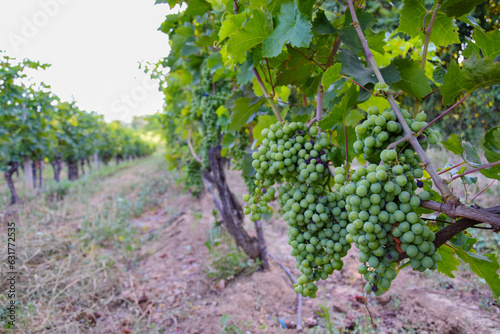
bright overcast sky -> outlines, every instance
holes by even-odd
[[[52,91],[62,99],[68,101],[75,100],[80,108],[89,111],[95,111],[104,115],[107,121],[119,119],[129,123],[134,115],[152,114],[162,109],[162,97],[157,88],[159,84],[149,79],[148,75],[138,68],[139,62],[155,62],[166,56],[169,50],[167,35],[157,30],[169,9],[167,5],[155,5],[153,0],[0,0],[0,50],[5,50],[7,55],[20,59],[26,58],[44,63],[49,63],[53,65],[36,76],[36,81],[42,81],[52,86]]]

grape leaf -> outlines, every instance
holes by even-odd
[[[495,254],[486,254],[483,256],[477,254],[473,254],[465,251],[460,248],[456,248],[456,253],[462,260],[468,263],[474,273],[486,281],[492,292],[497,302],[500,302],[500,277],[497,272],[500,268],[497,258]]]
[[[289,42],[293,47],[308,47],[312,39],[313,35],[311,31],[312,25],[303,16],[294,3],[286,3],[281,6],[281,10],[277,20],[277,24],[275,28],[268,37],[264,40],[263,47],[263,57],[277,57],[282,51],[284,44]]]
[[[410,95],[418,98],[422,98],[428,94],[432,91],[429,79],[425,75],[425,71],[420,67],[420,63],[414,60],[408,59],[396,59],[391,63],[396,66],[402,78],[401,80],[391,85],[402,90]]]
[[[343,26],[340,30],[339,35],[341,38],[344,45],[350,49],[352,53],[357,54],[363,50],[363,47],[355,29],[355,28],[352,24],[352,17],[350,13],[350,9],[348,9],[345,14],[345,21]],[[369,13],[361,10],[357,10],[356,12],[358,20],[362,30],[364,31],[368,29],[378,21]],[[364,37],[368,39],[368,34]],[[372,42],[368,41],[369,45]]]
[[[445,14],[439,11],[438,12],[432,28],[432,32],[430,37],[430,41],[436,45],[445,46],[455,43],[460,43],[460,40],[458,36],[458,28],[453,21],[453,18],[449,17]]]
[[[478,167],[482,165],[481,160],[478,153],[477,152],[476,148],[472,146],[469,142],[465,142],[463,145],[464,149],[462,156],[464,160],[465,161],[470,165],[474,167]]]
[[[374,32],[370,29],[368,29],[365,33],[365,38],[367,39],[368,45],[370,49],[380,53],[380,54],[384,54],[385,53],[385,49],[384,48],[386,44],[385,37],[385,31],[380,31],[376,33]]]
[[[252,16],[245,24],[245,26],[232,34],[230,39],[227,44],[227,49],[236,63],[240,63],[246,60],[245,53],[249,50],[263,41],[267,38],[272,29],[272,20],[269,12],[256,9],[252,11]]]
[[[444,77],[442,86],[440,87],[440,91],[443,97],[443,104],[448,105],[452,103],[457,95],[464,91],[471,92],[482,87],[486,87],[497,84],[500,84],[500,63],[494,62],[489,58],[478,58],[474,53],[470,58],[463,62],[463,67],[461,70],[455,62],[451,62],[447,72]]]
[[[249,153],[245,153],[242,158],[242,162],[241,167],[242,165],[242,171],[241,175],[244,177],[253,177],[256,173],[256,171],[252,164],[253,160],[252,155]]]
[[[472,37],[483,53],[484,57],[489,57],[494,60],[500,53],[500,30],[496,29],[488,32],[484,32],[481,28],[476,28]]]
[[[356,85],[352,85],[343,97],[340,103],[335,106],[329,113],[327,113],[319,123],[319,127],[325,130],[332,129],[336,124],[340,123],[344,123],[347,117],[350,110],[357,104],[358,98],[358,91]]]
[[[219,30],[219,42],[223,41],[226,37],[228,37],[234,32],[238,29],[242,27],[243,24],[246,19],[246,15],[243,13],[235,15],[228,14],[225,19],[222,23],[221,27]]]
[[[462,142],[461,137],[454,134],[451,134],[448,140],[446,141],[441,141],[441,142],[445,148],[447,150],[453,153],[461,155],[464,150],[464,148]]]
[[[288,84],[297,85],[302,87],[313,72],[315,68],[315,64],[309,61],[302,55],[297,51],[292,49],[288,49],[290,54],[287,60],[280,66],[278,71],[279,75],[276,82],[276,85],[290,85]],[[303,50],[306,52],[308,50]]]
[[[253,132],[253,137],[255,141],[254,145],[255,144],[259,143],[264,139],[261,133],[263,129],[269,128],[271,125],[276,123],[277,119],[275,115],[262,115],[258,117],[258,121],[256,126],[254,127]]]
[[[458,267],[460,264],[459,260],[456,258],[455,253],[450,247],[446,247],[446,244],[437,249],[437,253],[441,255],[442,259],[438,264],[438,269],[437,267],[438,272],[442,273],[452,278],[456,278],[455,277],[452,272],[458,269]]]
[[[424,0],[403,0],[404,5],[401,11],[399,26],[397,30],[398,32],[402,32],[409,36],[413,37],[420,36],[423,25],[423,20],[426,15],[427,11]]]
[[[355,55],[347,49],[340,48],[338,57],[339,61],[342,65],[340,73],[352,76],[355,81],[364,87],[368,83],[377,83],[378,81],[373,71],[373,70],[366,68],[361,62],[356,55]],[[388,66],[381,69],[381,72],[385,82],[390,85],[393,83],[401,80],[401,77],[396,67],[392,64]]]
[[[312,18],[313,7],[316,1],[317,0],[296,0],[297,6],[297,7],[300,11],[300,12],[306,16],[308,20],[311,20]]]
[[[485,133],[484,137],[480,142],[481,147],[485,150],[485,155],[486,159],[490,162],[495,162],[500,160],[500,126],[496,126]]]
[[[352,109],[348,114],[345,120],[346,127],[347,126],[355,127],[361,120],[365,119],[365,116],[360,110],[356,109]]]
[[[322,84],[326,91],[331,84],[332,84],[341,78],[340,71],[341,67],[341,63],[336,63],[336,64],[328,68],[323,75],[322,82]]]
[[[425,6],[425,0],[404,0],[404,5],[401,11],[400,22],[397,32],[402,32],[412,37],[420,36],[423,41],[425,39],[423,29],[424,18],[426,18],[426,25],[429,23],[431,15],[427,14],[428,10]],[[434,23],[430,37],[430,41],[437,45],[441,45],[445,46],[454,43],[460,43],[458,36],[458,27],[453,23],[453,18],[438,10]]]
[[[442,11],[447,15],[451,17],[455,17],[457,18],[463,15],[465,15],[472,11],[477,5],[481,4],[485,0],[446,0],[442,2],[440,9]]]
[[[485,156],[489,163],[500,161],[500,126],[497,126],[487,131],[484,137],[480,142],[480,146],[485,150]],[[488,178],[500,180],[500,165],[496,165],[486,169],[479,170],[480,172]]]
[[[356,157],[356,153],[354,149],[353,144],[357,139],[354,127],[346,126],[347,138],[344,133],[344,127],[341,123],[337,127],[337,135],[336,140],[339,146],[339,150],[341,151],[341,155],[345,163],[345,144],[347,139],[347,143],[348,159],[350,163]]]
[[[321,35],[334,34],[338,31],[328,20],[326,16],[322,10],[318,10],[316,14],[316,16],[312,24],[312,28],[314,32]]]
[[[189,5],[186,10],[185,9],[184,15],[191,16],[195,16],[202,15],[208,12],[212,9],[211,4],[204,0],[190,0]]]
[[[233,101],[235,103],[231,109],[232,111],[231,118],[231,122],[229,126],[229,130],[233,131],[237,131],[247,122],[251,115],[258,111],[258,110],[264,101],[264,99],[251,98],[247,97],[241,97]]]

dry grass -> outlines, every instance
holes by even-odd
[[[1,227],[0,250],[2,278],[9,270],[6,263],[7,243],[6,222],[16,222],[16,267],[18,278],[16,283],[17,319],[17,329],[10,329],[14,333],[79,333],[96,332],[96,320],[101,317],[109,318],[112,325],[116,307],[127,301],[119,300],[123,282],[129,282],[128,266],[134,262],[145,239],[150,237],[145,232],[129,224],[130,219],[159,204],[158,198],[175,182],[164,171],[164,158],[158,155],[147,159],[101,170],[72,185],[67,196],[61,201],[38,196],[1,212],[4,222]],[[0,283],[0,314],[5,311],[6,304],[9,300],[6,294],[7,282],[3,279]],[[0,332],[9,331],[8,325],[0,320]],[[122,324],[116,324],[113,329],[99,329],[99,332],[114,332]],[[138,317],[143,312],[136,304]]]

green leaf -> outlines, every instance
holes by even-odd
[[[276,85],[296,85],[302,88],[302,87],[307,88],[305,85],[306,80],[310,77],[313,72],[315,68],[315,64],[309,61],[301,54],[297,50],[289,49],[289,56],[287,60],[280,66],[278,71],[279,75],[276,81]],[[302,50],[306,52],[307,55],[307,50]]]
[[[404,5],[401,11],[399,26],[397,30],[398,32],[402,32],[409,36],[413,37],[420,36],[423,25],[423,20],[426,15],[427,11],[424,0],[403,0]]]
[[[477,152],[476,148],[472,146],[469,142],[465,142],[463,145],[464,149],[462,156],[464,160],[465,161],[470,165],[474,167],[478,167],[483,164],[482,163],[478,153]]]
[[[295,3],[282,4],[280,13],[278,16],[276,28],[272,32],[264,41],[263,46],[263,57],[277,57],[282,51],[284,43],[289,43],[294,47],[308,47],[312,39],[313,35],[311,31],[312,26],[296,7]]]
[[[440,91],[443,97],[443,104],[448,105],[452,103],[457,95],[465,91],[469,93],[481,87],[486,87],[497,84],[500,84],[500,62],[494,62],[489,58],[478,58],[474,53],[470,58],[463,62],[463,67],[461,70],[455,62],[451,62],[447,72],[444,77],[443,84],[440,88]]]
[[[412,37],[420,36],[421,40],[425,40],[423,29],[424,18],[426,18],[426,25],[428,24],[431,16],[430,14],[425,6],[425,0],[404,0],[404,5],[401,11],[400,24],[397,31],[402,32]],[[453,18],[449,17],[439,9],[436,16],[430,37],[430,41],[439,46],[444,46],[455,43],[460,43],[458,36],[458,27],[453,23]]]
[[[480,146],[484,149],[486,158],[490,163],[500,161],[500,126],[496,126],[485,133],[484,137],[480,142]]]
[[[342,65],[340,73],[350,76],[358,83],[364,87],[367,83],[377,83],[378,81],[373,71],[373,70],[367,68],[361,62],[358,57],[348,50],[343,48],[339,50],[338,60]],[[388,66],[381,69],[382,76],[384,77],[384,81],[389,85],[402,79],[396,67],[392,64]]]
[[[335,34],[338,30],[329,22],[326,16],[322,10],[318,10],[316,14],[316,16],[313,22],[312,27],[313,31],[318,34],[321,35]]]
[[[354,149],[353,145],[357,138],[354,127],[346,126],[347,139],[347,143],[348,159],[350,163],[356,157],[356,153]],[[336,140],[339,146],[339,150],[341,151],[341,155],[345,164],[345,149],[346,137],[344,134],[344,128],[342,124],[337,125],[337,135]]]
[[[451,134],[448,140],[446,141],[441,141],[441,142],[445,148],[446,149],[450,152],[461,155],[464,150],[464,148],[462,142],[461,137],[454,134]]]
[[[476,6],[484,2],[484,0],[445,0],[441,5],[440,10],[444,12],[448,16],[457,18],[463,15],[465,15],[472,11]]]
[[[441,87],[440,86],[440,91],[443,97],[443,105],[450,105],[454,101],[455,97],[463,91],[467,90],[467,86],[465,78],[463,73],[458,66],[453,60],[443,78],[443,83]]]
[[[184,15],[191,16],[196,16],[205,14],[207,12],[211,11],[212,7],[207,1],[203,0],[189,0],[189,5],[184,13]]]
[[[235,63],[240,63],[246,60],[246,56],[245,53],[252,48],[265,40],[268,36],[272,29],[272,21],[269,12],[256,9],[252,11],[252,17],[245,23],[244,27],[233,33],[227,45],[228,52],[234,59]]]
[[[246,19],[246,15],[244,13],[240,13],[242,14],[232,15],[230,14],[226,15],[225,19],[222,23],[221,27],[219,31],[219,41],[223,41],[226,37],[228,37],[234,32],[238,29],[242,27],[243,24]]]
[[[240,174],[244,177],[253,177],[256,173],[256,172],[252,164],[253,160],[252,155],[249,153],[245,153],[242,158],[242,174]]]
[[[387,43],[386,44],[385,37],[385,31],[380,31],[376,33],[374,32],[370,29],[368,29],[365,33],[365,38],[367,39],[368,45],[370,49],[380,53],[381,55],[385,54],[385,50],[384,48]]]
[[[350,13],[350,9],[348,9],[345,14],[345,21],[339,33],[339,37],[340,36],[344,45],[351,50],[351,52],[357,55],[363,50],[363,47],[360,40],[355,28],[352,24],[352,17]],[[363,31],[368,30],[371,32],[370,27],[377,22],[375,18],[369,13],[365,11],[361,10],[356,10],[356,14],[360,25]],[[368,38],[369,34],[365,34],[365,38]],[[369,45],[372,42],[368,41]]]
[[[439,11],[438,12],[432,28],[432,32],[430,37],[430,41],[436,45],[441,46],[446,46],[455,43],[460,43],[460,40],[458,36],[458,28],[453,21],[453,18],[449,17],[445,14]]]
[[[253,99],[246,97],[242,97],[234,100],[234,106],[232,107],[231,122],[229,126],[229,131],[236,131],[240,130],[243,125],[247,122],[251,115],[258,111],[258,110],[264,101],[264,99]]]
[[[391,85],[402,90],[412,96],[418,98],[422,98],[428,94],[432,91],[430,84],[430,80],[425,76],[425,71],[420,67],[420,63],[414,60],[408,59],[396,59],[391,63],[396,66],[402,78],[401,80]]]
[[[336,63],[336,64],[328,68],[323,75],[322,82],[322,84],[326,91],[331,84],[332,84],[341,78],[342,76],[340,75],[341,65],[340,63]]]
[[[340,103],[335,106],[330,112],[325,115],[323,119],[319,123],[319,128],[326,130],[334,128],[338,123],[345,123],[347,117],[350,110],[357,104],[358,98],[358,90],[356,85],[352,84],[349,89],[343,97]]]
[[[461,264],[457,258],[453,249],[444,245],[437,249],[437,253],[441,255],[442,259],[438,264],[438,269],[437,267],[438,272],[442,273],[452,278],[456,278],[455,277],[452,272],[458,269],[458,266]]]
[[[364,113],[357,109],[352,109],[348,114],[345,120],[346,127],[347,126],[354,127],[362,120],[366,117]]]
[[[500,277],[497,272],[500,268],[497,258],[495,254],[485,254],[485,256],[482,256],[465,251],[460,248],[456,248],[456,253],[462,260],[469,264],[473,272],[480,277],[486,281],[492,292],[497,302],[500,302]]]
[[[258,117],[258,121],[256,126],[254,127],[253,132],[253,137],[256,142],[256,144],[261,142],[264,138],[261,134],[262,130],[268,128],[277,122],[277,119],[275,115],[262,115]]]
[[[295,0],[297,7],[300,11],[301,13],[305,15],[308,20],[311,20],[312,18],[313,7],[316,1],[317,0]]]
[[[472,37],[473,39],[482,51],[484,57],[489,57],[494,60],[500,53],[500,30],[496,29],[485,33],[481,28],[476,28]]]

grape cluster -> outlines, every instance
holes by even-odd
[[[289,124],[277,123],[262,131],[263,141],[258,150],[253,153],[253,166],[256,170],[255,193],[253,197],[246,195],[243,199],[248,202],[245,211],[253,221],[260,220],[262,214],[269,212],[268,202],[276,197],[276,189],[272,186],[279,182],[283,182],[278,188],[278,200],[284,213],[284,218],[289,226],[289,243],[292,247],[291,254],[297,258],[297,268],[304,274],[297,279],[296,292],[312,297],[316,295],[317,287],[313,282],[326,278],[336,270],[340,270],[343,265],[342,259],[346,254],[351,245],[345,241],[347,221],[346,216],[341,220],[342,212],[337,207],[337,201],[341,201],[340,193],[335,194],[327,191],[327,185],[330,174],[328,168],[328,156],[332,148],[326,134],[319,132],[317,127],[307,128],[306,124],[293,122]]]
[[[203,184],[201,170],[201,163],[193,159],[188,162],[185,166],[184,181],[186,189],[191,189],[192,195],[196,197],[200,194],[203,188]]]
[[[212,82],[212,77],[209,69],[205,68],[201,71],[200,88],[196,90],[199,101],[194,103],[195,106],[198,102],[201,110],[202,130],[203,141],[202,142],[202,167],[208,170],[210,166],[208,156],[209,149],[219,144],[220,140],[220,127],[217,123],[218,117],[216,111],[222,105],[224,105],[231,93],[231,86],[229,82],[220,82],[216,84]]]
[[[423,171],[419,168],[417,155],[409,148],[398,156],[397,151],[384,149],[380,154],[382,162],[380,165],[371,164],[366,167],[360,166],[353,172],[349,181],[345,182],[343,177],[338,177],[346,172],[341,166],[335,169],[335,177],[336,187],[346,199],[346,210],[349,222],[347,226],[348,234],[346,238],[349,242],[353,242],[360,251],[359,260],[362,264],[358,268],[359,273],[368,281],[365,290],[379,295],[390,288],[391,282],[396,276],[396,261],[402,253],[406,253],[412,262],[412,267],[417,270],[436,269],[440,256],[435,251],[433,241],[435,236],[415,211],[420,206],[420,197],[414,194],[417,187],[415,179],[423,176]],[[421,197],[426,198],[428,192],[422,192]]]
[[[295,291],[314,298],[317,290],[316,281],[327,278],[335,270],[340,270],[343,266],[342,260],[353,243],[360,250],[358,271],[367,282],[364,290],[380,295],[389,289],[392,281],[396,278],[399,259],[405,254],[410,260],[414,270],[436,269],[441,257],[435,250],[434,241],[435,235],[426,225],[417,210],[421,200],[428,200],[431,194],[422,190],[417,196],[415,190],[423,185],[418,179],[424,177],[420,159],[408,144],[401,143],[394,149],[386,149],[390,143],[402,138],[403,130],[394,113],[388,110],[381,113],[374,106],[368,110],[368,119],[356,127],[357,141],[353,144],[357,152],[362,153],[368,164],[351,171],[339,166],[331,174],[328,166],[330,155],[335,151],[325,133],[320,133],[317,127],[308,128],[303,123],[276,124],[262,131],[262,144],[253,155],[253,166],[256,171],[254,196],[245,195],[245,212],[254,221],[260,220],[262,215],[269,212],[268,202],[274,199],[278,192],[278,200],[289,228],[288,232],[291,254],[297,259],[297,267],[302,273],[295,286]],[[419,113],[414,120],[404,111],[405,120],[414,132],[420,131],[426,126],[424,113]],[[437,133],[428,129],[423,134],[429,143],[437,142]],[[273,186],[278,183],[277,191]]]
[[[400,139],[404,136],[404,131],[393,110],[390,109],[380,112],[377,107],[372,106],[367,109],[368,116],[366,120],[356,126],[356,132],[358,139],[354,144],[355,151],[359,154],[363,153],[363,158],[369,162],[379,163],[381,159],[380,154],[387,145]],[[411,114],[405,110],[400,110],[406,122],[413,132],[418,132],[427,126],[426,115],[423,111],[416,115],[415,119],[411,119]],[[437,130],[427,129],[419,136],[418,140],[425,150],[430,143],[432,145],[438,143],[439,134]],[[407,143],[403,142],[398,144],[397,148],[402,149]]]

